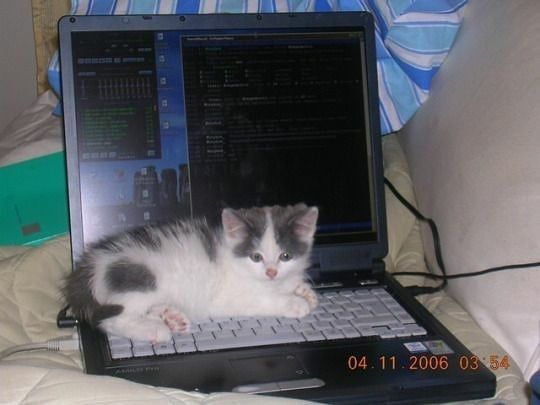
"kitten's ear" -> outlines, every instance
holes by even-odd
[[[309,207],[303,211],[294,218],[294,223],[293,227],[295,234],[299,237],[303,239],[311,239],[315,233],[318,216],[318,207]]]
[[[229,208],[225,208],[222,212],[222,223],[225,235],[227,239],[233,241],[237,241],[245,239],[248,233],[247,226],[245,222],[234,210]]]

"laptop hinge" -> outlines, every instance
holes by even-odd
[[[385,271],[385,262],[381,259],[374,259],[368,271],[355,272],[355,283],[362,286],[371,286],[376,285],[380,283],[384,275]]]
[[[375,276],[381,276],[385,271],[385,262],[381,259],[376,259],[373,261],[372,268],[372,274]]]
[[[339,271],[323,272],[319,272],[317,268],[311,268],[309,274],[315,288],[330,288],[343,287],[366,286],[370,286],[379,284],[383,278],[385,271],[385,263],[382,259],[372,260],[372,265],[367,268],[352,269]]]

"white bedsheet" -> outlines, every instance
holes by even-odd
[[[0,362],[0,403],[44,404],[49,402],[58,403],[173,403],[187,404],[206,403],[218,404],[231,403],[292,403],[290,400],[226,393],[207,395],[172,389],[147,386],[112,377],[87,375],[83,374],[80,353],[28,352],[16,354]],[[0,350],[19,344],[43,341],[66,334],[66,330],[57,330],[55,323],[56,316],[61,306],[59,288],[62,279],[70,270],[69,241],[65,236],[37,248],[21,247],[0,247]],[[60,119],[49,114],[55,102],[50,93],[46,93],[8,128],[12,133],[0,135],[0,164],[12,163],[18,160],[62,150]],[[412,217],[391,195],[387,195],[389,239],[389,253],[386,259],[388,271],[425,271],[422,246],[418,225]],[[467,346],[480,357],[488,359],[492,355],[502,356],[506,355],[500,346],[484,333],[466,312],[442,291],[431,296],[421,297],[420,301]],[[414,202],[414,194],[405,159],[395,135],[384,137],[383,143],[386,175],[408,199]],[[513,404],[527,404],[526,385],[517,365],[511,360],[509,369],[497,369],[497,399]],[[423,280],[409,277],[399,279],[406,284],[418,283]]]

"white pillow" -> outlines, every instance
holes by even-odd
[[[440,229],[444,257],[449,274],[465,273],[508,264],[540,261],[540,5],[537,0],[471,0],[466,11],[463,24],[449,57],[433,82],[431,97],[403,130],[401,139],[408,159],[420,209],[436,220]],[[539,342],[540,322],[540,267],[529,269],[512,270],[483,276],[449,281],[448,291],[466,308],[480,325],[499,342],[517,362],[527,378],[540,366]],[[429,232],[424,228],[423,239],[429,241]],[[425,251],[433,252],[429,242]],[[429,261],[434,269],[432,252]]]

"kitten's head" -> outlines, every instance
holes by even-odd
[[[270,281],[283,279],[292,274],[303,272],[309,265],[309,259],[319,210],[315,207],[309,207],[304,204],[298,204],[293,206],[258,207],[238,210],[226,209],[222,211],[222,222],[224,231],[225,241],[231,249],[237,265],[246,268],[248,275],[257,279]]]

